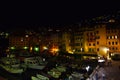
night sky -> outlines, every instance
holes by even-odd
[[[115,12],[120,10],[119,2],[111,1],[113,0],[105,1],[107,0],[101,1],[96,0],[92,1],[91,0],[85,1],[86,0],[82,1],[80,0],[80,2],[71,1],[58,1],[54,2],[49,1],[39,2],[18,2],[14,3],[10,2],[9,4],[9,2],[2,6],[0,18],[0,28],[3,29],[9,29],[26,28],[24,27],[32,28],[49,25],[56,25],[60,24],[64,25],[67,24],[71,24],[79,22],[84,19],[88,19],[99,16],[107,14],[115,13]]]

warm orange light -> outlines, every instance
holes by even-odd
[[[50,52],[54,55],[56,55],[59,50],[58,48],[52,48]]]
[[[42,48],[45,50],[49,49],[45,46]]]
[[[52,51],[54,52],[58,52],[60,50],[56,48],[53,48]]]
[[[34,48],[30,47],[30,51],[34,50],[32,49]]]

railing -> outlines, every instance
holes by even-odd
[[[96,73],[96,69],[97,71],[99,67],[98,65],[93,71],[89,77],[90,78],[85,79],[88,80],[93,80],[93,76],[94,77]]]

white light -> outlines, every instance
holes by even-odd
[[[45,50],[49,49],[45,46],[42,48]]]
[[[86,69],[88,72],[90,68],[90,66],[87,66]]]
[[[43,58],[43,61],[45,61],[45,58]]]
[[[28,35],[24,36],[27,37],[28,37]]]
[[[99,60],[97,61],[99,62],[105,62],[105,60],[101,59]]]

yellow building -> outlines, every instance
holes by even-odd
[[[86,54],[88,52],[95,52],[96,51],[95,46],[95,36],[96,38],[95,33],[93,29],[92,30],[88,30],[84,32],[85,40],[84,38],[85,45],[84,47],[85,49]]]
[[[106,53],[105,51],[104,48],[106,49],[107,45],[105,44],[107,43],[106,40],[106,25],[104,24],[99,24],[95,26],[95,30],[96,38],[95,45],[96,43],[95,49],[96,47],[96,52],[101,55],[104,55],[105,57]]]
[[[111,53],[116,52],[120,52],[120,30],[119,29],[114,27],[115,28],[110,28],[110,27],[106,30],[107,36],[106,34],[107,43],[108,44],[106,44],[109,49],[110,54]]]
[[[67,32],[64,32],[62,35],[62,41],[61,41],[64,47],[64,48],[67,52],[72,53],[74,52],[74,49],[72,47],[72,41],[71,37],[72,39],[71,33]]]
[[[115,23],[111,23],[109,22],[107,23],[99,23],[92,27],[88,27],[90,26],[80,28],[80,30],[74,32],[74,43],[75,43],[74,45],[75,53],[79,54],[84,53],[97,53],[99,55],[107,57],[109,53],[114,52],[120,52],[120,31],[118,27],[116,27],[120,25],[115,26],[117,25]]]

